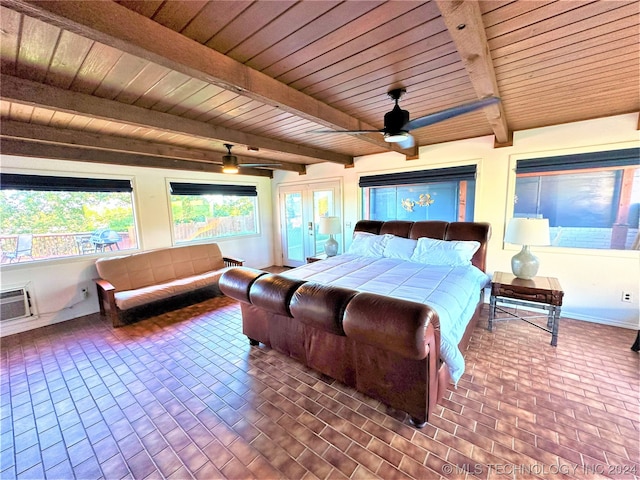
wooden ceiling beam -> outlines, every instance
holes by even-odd
[[[63,111],[67,113],[86,116],[174,133],[186,134],[209,140],[213,139],[234,144],[246,145],[290,154],[317,160],[322,160],[347,165],[353,164],[353,157],[328,151],[281,141],[230,129],[169,114],[76,92],[61,89],[47,85],[6,75],[0,75],[0,99],[34,107],[40,107]]]
[[[269,105],[335,130],[378,130],[372,126],[339,110],[191,39],[125,7],[113,1],[80,1],[58,0],[54,2],[31,0],[0,0],[0,4],[16,11],[143,59]],[[390,145],[377,133],[356,135],[356,138],[367,141],[387,150],[403,151],[396,145]]]
[[[500,97],[497,81],[483,22],[479,3],[475,0],[435,0],[447,28],[459,53],[473,87],[479,99],[491,96]],[[501,102],[494,105],[485,107],[483,111],[494,133],[496,141],[495,146],[508,146],[513,144],[513,132],[509,130],[507,119]]]
[[[157,168],[215,173],[222,173],[222,166],[216,164],[136,154],[132,153],[111,151],[31,141],[13,138],[2,138],[2,154],[9,155],[43,158],[48,158],[71,161],[140,167]],[[241,174],[273,178],[273,172],[269,170],[253,168],[241,168]]]
[[[59,128],[9,120],[4,120],[0,133],[0,138],[5,139],[10,138],[35,141],[81,148],[91,148],[115,152],[121,152],[139,155],[151,156],[221,165],[223,153],[201,149],[187,148],[153,142],[149,142],[123,137]],[[306,173],[306,165],[268,159],[238,155],[234,154],[238,159],[240,166],[244,163],[254,163],[275,164],[270,168],[297,172],[301,174]]]

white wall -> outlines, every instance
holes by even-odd
[[[274,178],[274,208],[277,207],[277,187],[281,185],[317,181],[322,179],[342,177],[344,190],[343,215],[344,238],[348,244],[355,223],[361,216],[361,195],[358,182],[360,176],[374,174],[471,164],[477,164],[475,220],[491,222],[493,232],[488,251],[488,274],[497,271],[510,271],[510,259],[519,249],[514,246],[504,246],[502,241],[507,220],[511,217],[515,175],[513,171],[517,159],[636,147],[640,144],[638,128],[638,113],[607,118],[516,132],[513,147],[493,148],[493,136],[421,147],[418,160],[406,161],[400,154],[390,153],[357,158],[354,168],[348,169],[338,165],[325,163],[309,166],[305,176],[279,171]],[[639,328],[640,266],[640,251],[611,251],[542,247],[535,247],[534,251],[541,263],[539,275],[557,277],[564,289],[563,316],[631,328]],[[622,290],[633,293],[633,303],[622,303]],[[276,259],[281,259],[280,242],[276,239]]]
[[[509,205],[512,197],[514,176],[511,170],[518,158],[577,153],[614,148],[627,148],[640,145],[637,113],[514,133],[514,147],[493,149],[493,136],[422,147],[419,160],[405,161],[403,156],[392,153],[357,158],[354,168],[346,169],[338,165],[325,163],[309,166],[307,175],[301,176],[296,173],[278,172],[272,182],[268,178],[174,171],[2,156],[2,171],[9,173],[54,174],[83,174],[133,179],[141,249],[153,249],[172,245],[167,187],[168,180],[228,182],[257,185],[260,220],[260,235],[219,242],[224,254],[244,258],[246,265],[259,268],[277,264],[281,258],[279,231],[275,227],[278,185],[343,179],[343,225],[350,224],[351,230],[345,228],[343,238],[349,240],[355,222],[361,217],[359,177],[364,175],[478,163],[477,194],[475,209],[476,221],[489,221],[494,229],[488,252],[488,271],[510,271],[510,259],[517,251],[517,247],[504,248],[502,240],[506,220],[510,217]],[[638,329],[638,301],[640,297],[640,252],[542,248],[534,250],[541,261],[540,275],[558,277],[565,291],[563,316]],[[93,256],[0,266],[0,281],[3,287],[30,283],[39,317],[26,322],[20,321],[0,326],[0,336],[97,312],[98,306],[92,279],[96,276]],[[633,303],[621,303],[622,290],[633,293]],[[79,292],[82,287],[89,287],[90,297],[84,300]]]
[[[211,182],[256,185],[258,193],[259,235],[217,241],[224,255],[245,259],[245,265],[260,268],[274,265],[273,240],[273,213],[271,182],[270,178],[238,175],[234,176],[218,174],[96,164],[37,159],[23,157],[1,156],[2,172],[7,173],[72,175],[84,174],[109,178],[132,178],[134,187],[134,197],[140,246],[144,250],[172,246],[170,207],[167,191],[167,181],[174,180],[193,182]],[[97,277],[94,262],[102,254],[73,258],[0,265],[0,280],[2,287],[29,285],[38,314],[37,318],[5,322],[0,328],[0,335],[3,336],[81,316],[98,311],[96,291],[92,279]],[[87,299],[82,298],[80,289],[87,286],[90,294]],[[119,255],[118,251],[103,255]]]

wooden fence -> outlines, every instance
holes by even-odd
[[[196,222],[177,224],[174,225],[174,234],[176,242],[184,242],[197,239],[218,238],[247,234],[257,233],[256,231],[254,215],[248,215],[244,216],[222,217],[209,218],[202,222]]]
[[[91,236],[91,232],[79,232],[75,233],[49,234],[33,234],[31,255],[22,257],[19,261],[25,261],[49,258],[64,257],[96,253],[95,247],[89,241],[90,248],[82,248],[82,240],[88,240]],[[124,250],[135,248],[136,244],[135,236],[130,236],[129,232],[118,232],[121,239],[114,245],[112,249]],[[17,244],[17,239],[18,235],[0,235],[0,248],[2,252],[15,252]]]

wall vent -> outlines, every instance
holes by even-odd
[[[0,321],[4,322],[31,316],[31,301],[29,293],[26,287],[19,287],[0,291]]]

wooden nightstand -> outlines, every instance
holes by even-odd
[[[307,263],[313,263],[318,261],[323,260],[328,258],[326,254],[324,253],[320,254],[319,254],[312,256],[310,256],[306,258]]]
[[[495,272],[491,284],[490,308],[489,313],[488,330],[492,332],[493,322],[496,318],[496,310],[512,317],[520,319],[552,334],[551,345],[556,346],[557,342],[559,322],[563,297],[564,293],[557,279],[552,277],[535,277],[530,280],[520,279],[509,273]],[[547,314],[547,329],[529,320],[529,319],[542,317],[544,315],[533,315],[525,317],[513,313],[498,306],[497,304],[516,305],[545,310]]]

